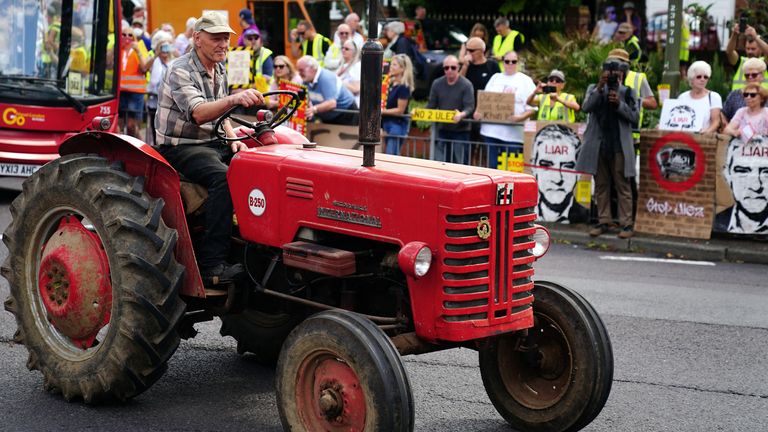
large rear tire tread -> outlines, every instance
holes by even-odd
[[[327,311],[313,315],[293,330],[285,342],[279,358],[276,376],[278,408],[284,430],[310,432],[302,422],[297,403],[297,390],[302,363],[318,351],[331,352],[344,361],[357,375],[366,400],[366,421],[364,431],[410,432],[415,428],[414,405],[409,380],[399,355],[388,336],[371,321],[355,313],[343,311]]]
[[[86,402],[117,399],[124,400],[139,394],[151,386],[166,370],[168,360],[181,342],[175,330],[185,311],[185,305],[178,295],[184,271],[173,255],[178,235],[162,221],[163,200],[150,197],[144,190],[144,179],[125,174],[120,163],[111,163],[96,155],[77,154],[65,156],[44,166],[24,183],[22,192],[11,205],[12,221],[2,238],[10,253],[2,267],[2,274],[10,283],[10,295],[5,304],[5,309],[14,314],[18,325],[17,340],[29,350],[28,369],[42,371],[45,390],[62,393],[66,400],[81,397]],[[62,206],[73,209],[92,223],[105,249],[109,262],[112,287],[112,309],[109,329],[92,354],[76,361],[66,357],[47,343],[51,338],[44,336],[47,330],[36,323],[34,316],[36,308],[29,293],[35,290],[36,276],[33,271],[37,264],[26,257],[39,257],[28,240],[37,238],[38,222],[51,209]]]
[[[562,373],[570,373],[569,387],[564,387],[559,400],[551,399],[552,404],[545,408],[531,408],[514,396],[506,386],[504,375],[500,370],[502,364],[510,364],[511,356],[524,356],[510,348],[513,344],[508,343],[502,344],[500,339],[493,341],[488,348],[480,350],[480,362],[481,376],[488,395],[496,409],[515,429],[543,432],[563,432],[580,430],[594,419],[604,407],[611,390],[613,375],[613,357],[610,339],[603,322],[593,307],[579,293],[554,283],[536,281],[534,288],[534,314],[536,318],[536,327],[528,331],[538,333],[540,325],[554,325],[567,340],[568,356],[571,367]],[[530,373],[533,369],[524,372]]]

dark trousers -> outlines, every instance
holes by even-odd
[[[468,154],[470,131],[453,131],[440,129],[435,144],[435,154],[432,160],[450,162],[458,164],[468,164]]]
[[[491,168],[497,169],[499,165],[499,156],[503,153],[523,153],[523,144],[515,142],[507,142],[494,137],[483,136],[483,140],[488,146],[488,166]],[[506,167],[502,167],[501,169],[506,169]]]
[[[613,222],[611,210],[611,186],[614,187],[617,195],[618,219],[621,227],[633,225],[632,206],[632,195],[630,181],[624,174],[624,157],[622,153],[616,153],[611,157],[605,157],[601,151],[599,158],[597,169],[594,179],[595,181],[595,194],[598,213],[598,222],[602,224],[609,224]]]
[[[172,146],[166,145],[157,147],[158,150],[175,169],[190,181],[201,185],[208,190],[208,198],[205,204],[205,233],[202,241],[196,253],[198,264],[202,270],[225,262],[229,254],[232,228],[233,207],[226,176],[228,165],[233,156],[230,146],[217,143],[201,145],[182,145]]]

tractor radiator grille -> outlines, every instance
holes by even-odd
[[[445,321],[454,322],[485,320],[490,324],[512,320],[513,316],[530,308],[533,299],[531,294],[534,258],[532,254],[535,213],[534,207],[520,208],[505,207],[501,210],[488,213],[456,214],[447,214],[443,253],[441,265],[443,289],[442,316]],[[487,223],[492,230],[486,240],[479,237],[478,228]]]

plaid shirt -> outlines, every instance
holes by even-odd
[[[195,108],[201,104],[215,101],[227,96],[227,84],[225,68],[222,63],[216,64],[214,72],[215,84],[212,89],[211,77],[202,64],[195,49],[173,61],[167,71],[158,91],[158,105],[155,122],[156,128],[156,145],[189,145],[210,143],[218,140],[213,132],[215,121],[199,125],[194,121],[192,114]]]

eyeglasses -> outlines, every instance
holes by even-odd
[[[564,83],[564,81],[559,78],[555,77],[551,77],[547,80],[550,82],[560,83]]]
[[[458,70],[458,66],[454,65],[445,65],[447,66],[443,66],[443,68],[445,71],[450,70]]]
[[[742,93],[744,98],[751,98],[758,97],[759,95],[758,93],[750,92],[746,92]]]
[[[753,79],[757,78],[762,74],[758,73],[746,73],[744,74],[745,78],[749,79]]]
[[[125,37],[131,37],[133,36],[132,33],[122,33],[122,36]]]
[[[245,38],[248,40],[259,40],[260,38],[260,36],[258,35],[250,35]]]
[[[281,69],[286,67],[288,65],[282,64],[274,64],[274,67],[277,69]]]
[[[348,32],[338,32],[338,33],[340,36],[343,35],[345,36],[351,34]]]
[[[518,60],[514,59],[516,60],[506,60],[505,58],[504,63],[507,64],[513,64],[513,65],[518,63]]]
[[[698,75],[694,78],[699,79],[703,79],[707,80],[711,77],[704,75]]]

